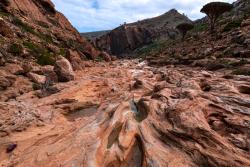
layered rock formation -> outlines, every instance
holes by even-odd
[[[14,102],[1,104],[4,115],[0,115],[1,121],[0,132],[0,165],[7,166],[60,166],[115,167],[149,167],[156,166],[163,167],[167,166],[172,167],[181,166],[194,167],[207,166],[222,167],[241,167],[250,165],[249,144],[250,126],[249,77],[235,76],[228,80],[222,72],[212,72],[186,67],[176,68],[152,68],[143,63],[122,60],[114,62],[110,65],[102,63],[89,68],[82,73],[78,73],[75,81],[59,86],[61,92],[45,98],[39,99],[29,94],[16,98],[19,102],[17,106]]]
[[[129,24],[125,24],[113,30],[100,38],[96,38],[94,42],[97,47],[106,51],[110,53],[118,55],[131,52],[137,48],[147,44],[151,42],[155,39],[164,38],[162,37],[169,38],[175,38],[178,33],[174,28],[179,24],[183,22],[191,22],[186,16],[179,14],[177,10],[173,9],[168,12],[160,16],[153,18],[144,20]]]

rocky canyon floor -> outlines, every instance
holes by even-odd
[[[166,66],[162,67],[149,67],[147,63],[136,60],[120,60],[108,63],[95,63],[78,72],[75,80],[67,83],[59,83],[55,85],[60,91],[48,97],[40,98],[36,96],[38,90],[25,93],[14,100],[10,100],[6,102],[0,102],[0,121],[0,166],[19,166],[32,167],[36,166],[51,167],[61,166],[84,167],[179,167],[217,166],[244,167],[250,166],[250,76],[227,75],[226,70],[213,72],[205,71],[198,68]]]

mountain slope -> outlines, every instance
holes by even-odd
[[[97,53],[87,41],[81,37],[77,31],[63,15],[55,10],[54,5],[50,0],[5,0],[0,2],[0,6],[1,12],[0,11],[1,23],[0,33],[1,35],[1,50],[5,53],[2,53],[6,59],[11,56],[16,56],[12,54],[15,50],[16,45],[19,49],[19,54],[14,58],[20,58],[24,54],[30,54],[33,58],[37,59],[37,62],[43,64],[41,59],[39,62],[38,58],[42,59],[48,57],[48,54],[51,54],[51,61],[59,54],[63,54],[67,49],[71,49],[75,50],[81,54],[90,57],[95,57]],[[36,52],[35,47],[40,49],[40,55]],[[13,51],[10,49],[13,44],[17,44],[12,47]],[[47,62],[46,64],[52,64],[52,62]]]
[[[94,41],[95,39],[100,37],[110,32],[110,30],[106,30],[102,31],[90,32],[85,33],[81,33],[81,37],[82,36],[91,41]]]
[[[167,38],[157,41],[150,45],[140,48],[135,51],[135,57],[145,57],[153,65],[190,65],[194,67],[198,66],[208,70],[215,70],[226,69],[234,73],[243,74],[249,74],[250,52],[250,37],[249,33],[250,21],[250,15],[249,11],[250,7],[250,2],[242,0],[233,3],[234,7],[232,11],[226,13],[221,17],[218,20],[216,27],[216,32],[212,34],[208,31],[209,24],[207,18],[204,18],[195,22],[194,29],[189,32],[184,40],[180,39],[169,39]]]
[[[125,24],[113,30],[109,33],[95,40],[95,45],[99,48],[104,50],[110,53],[119,55],[120,54],[128,53],[135,49],[151,42],[155,39],[165,37],[174,38],[179,34],[174,28],[179,24],[183,22],[191,22],[185,15],[181,15],[177,10],[173,9],[168,12],[162,15],[157,17],[136,22],[135,23]]]

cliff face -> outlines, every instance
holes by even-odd
[[[163,37],[168,38],[175,38],[178,33],[174,28],[179,24],[183,22],[191,22],[187,17],[180,14],[174,8],[168,12],[160,16],[153,18],[140,21],[134,23],[128,24],[123,25],[113,30],[102,37],[98,38],[94,41],[95,45],[99,48],[107,51],[110,53],[119,55],[124,53],[128,53],[133,50],[151,42],[155,39],[158,39]]]
[[[23,49],[19,49],[20,53],[16,53],[20,56],[14,58],[19,59],[24,55],[30,54],[32,58],[38,59],[38,57],[49,57],[45,54],[51,54],[51,59],[54,59],[57,55],[65,53],[67,49],[76,50],[83,57],[93,58],[97,56],[98,52],[84,39],[80,35],[77,31],[65,17],[64,15],[59,12],[55,11],[54,4],[49,0],[5,0],[0,2],[0,10],[1,26],[0,30],[1,38],[1,49],[4,55],[4,58],[7,59],[12,56],[13,50],[15,50],[15,46]],[[37,53],[37,49],[34,48],[39,48],[41,53]],[[10,49],[9,48],[14,44],[17,44]],[[44,63],[47,64],[53,64],[51,63]]]

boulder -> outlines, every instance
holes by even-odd
[[[0,91],[5,90],[9,87],[13,85],[14,84],[16,80],[15,76],[9,75],[8,76],[5,72],[1,71],[0,72]]]
[[[112,61],[112,60],[111,56],[106,52],[104,51],[100,53],[102,54],[98,55],[103,58],[106,62],[108,62]]]
[[[34,74],[36,73],[29,72],[27,75],[34,83],[41,84],[45,83],[46,77],[42,75]]]
[[[74,80],[75,76],[71,63],[65,58],[61,56],[60,56],[57,61],[56,61],[54,66],[54,70],[58,77],[58,80],[61,82],[67,82],[73,80]]]
[[[82,60],[80,56],[77,51],[74,51],[70,49],[66,52],[66,58],[70,61],[74,71],[77,70],[82,70],[84,69],[84,65]]]

